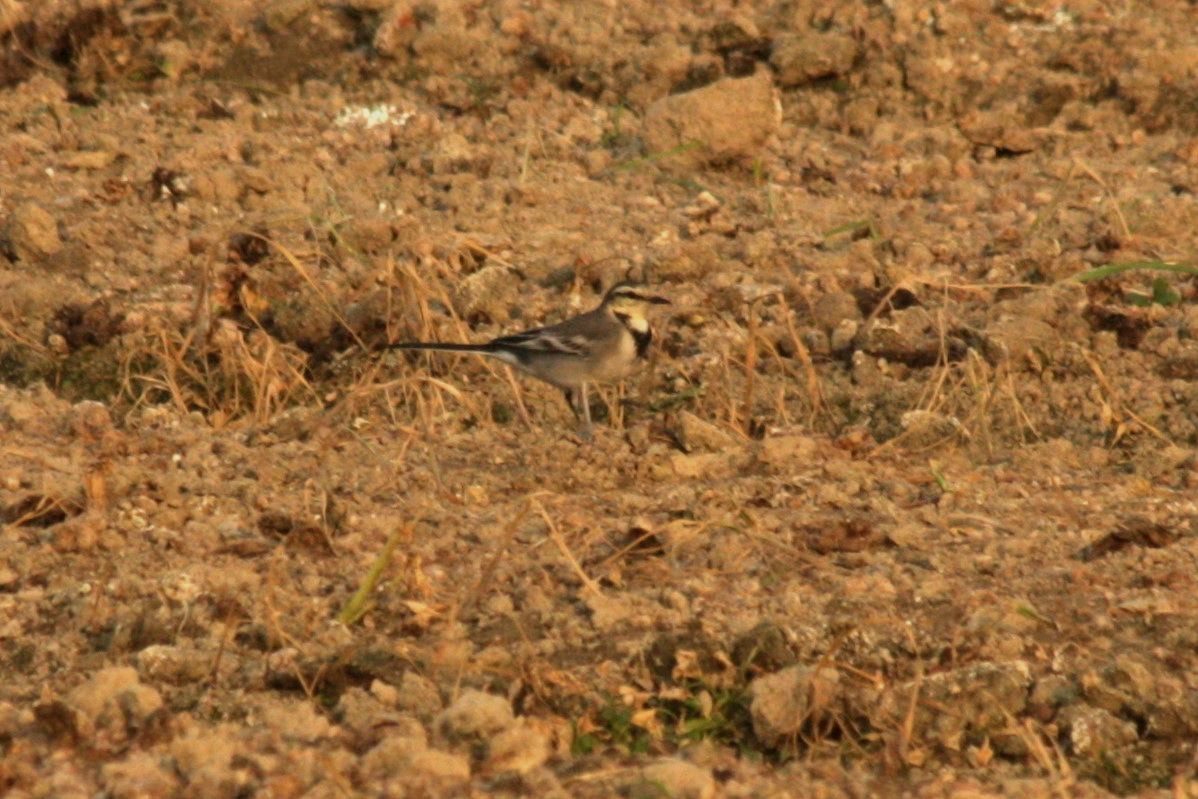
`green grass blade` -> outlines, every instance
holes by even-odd
[[[1160,271],[1191,275],[1198,275],[1198,267],[1187,264],[1165,262],[1159,261],[1139,261],[1114,263],[1095,268],[1078,273],[1068,278],[1083,283],[1094,281],[1131,271]]]
[[[347,625],[353,624],[362,618],[369,608],[369,598],[389,563],[395,548],[407,530],[398,528],[391,533],[382,550],[377,557],[355,593],[346,603],[338,615],[337,620],[341,623]]]

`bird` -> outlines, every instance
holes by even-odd
[[[484,343],[412,342],[395,342],[384,345],[384,349],[469,353],[491,357],[561,390],[580,424],[579,434],[586,440],[592,436],[592,424],[587,391],[590,384],[618,381],[630,375],[646,358],[654,335],[646,313],[651,306],[671,304],[666,298],[642,292],[637,284],[623,280],[613,285],[594,309],[556,324],[498,337]]]

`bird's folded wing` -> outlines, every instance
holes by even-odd
[[[579,335],[566,336],[541,328],[499,338],[491,342],[491,346],[510,350],[516,352],[553,354],[580,357],[586,357],[591,353],[592,343],[587,337]]]

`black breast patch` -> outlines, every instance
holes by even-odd
[[[653,336],[651,330],[641,331],[630,330],[633,336],[636,346],[637,358],[645,358],[651,344]]]
[[[621,321],[629,332],[633,337],[635,344],[637,357],[641,359],[645,357],[651,344],[653,336],[651,328],[643,331],[638,331],[629,324],[630,317],[624,314],[616,313],[616,317]]]

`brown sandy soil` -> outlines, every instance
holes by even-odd
[[[520,2],[0,0],[0,792],[9,797],[452,796],[603,797],[1198,796],[1198,282],[1191,267],[1198,228],[1198,17],[1187,2],[952,2],[547,3]],[[380,343],[409,338],[477,340],[564,317],[628,273],[670,297],[649,369],[594,401],[604,414],[592,443],[580,441],[561,396],[476,358],[378,353]],[[378,563],[378,579],[347,625],[337,618]]]

